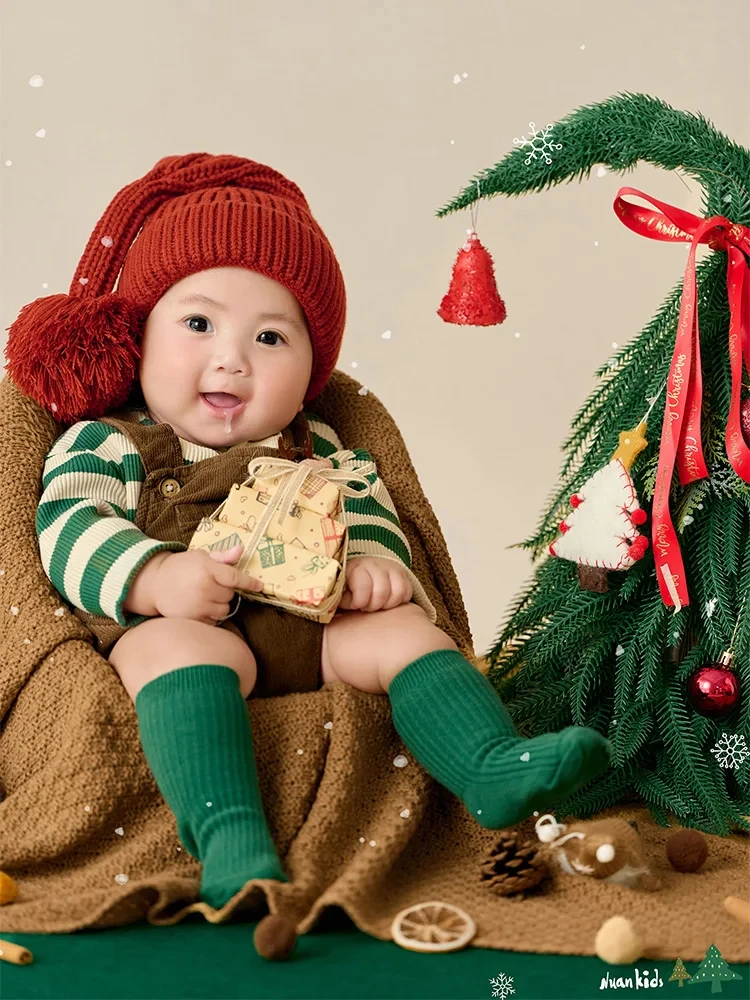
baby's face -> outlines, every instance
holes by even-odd
[[[179,437],[209,447],[222,448],[244,441],[259,441],[284,429],[302,407],[311,376],[313,354],[304,313],[296,297],[281,284],[257,272],[235,266],[215,268],[192,274],[170,287],[149,314],[143,334],[138,378],[152,420],[170,424]],[[237,406],[212,407],[202,393],[229,392],[243,401]],[[191,296],[207,296],[219,305],[199,299],[186,301]],[[282,319],[263,314],[285,314]]]

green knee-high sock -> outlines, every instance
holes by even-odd
[[[496,829],[513,826],[536,811],[548,809],[607,768],[612,754],[609,741],[593,729],[575,726],[529,739],[520,736],[492,685],[458,650],[434,650],[410,663],[393,678],[388,689],[394,726],[415,757],[434,778],[459,797],[483,828]]]
[[[179,836],[187,851],[202,862],[200,897],[216,909],[222,907],[249,879],[257,876],[288,882],[266,822],[258,781],[249,712],[240,690],[238,673],[223,664],[199,664],[170,671],[147,683],[136,695],[135,706],[143,750],[158,787],[176,817]]]

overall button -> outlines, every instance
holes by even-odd
[[[159,485],[159,490],[163,496],[168,497],[175,495],[182,488],[180,482],[174,478],[169,477],[162,480]]]

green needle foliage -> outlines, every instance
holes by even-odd
[[[691,603],[676,613],[661,600],[651,549],[629,572],[609,574],[609,591],[602,594],[580,590],[575,563],[547,555],[561,520],[570,513],[569,497],[613,457],[621,431],[637,427],[653,398],[659,396],[648,423],[648,447],[637,457],[631,471],[641,504],[650,512],[658,461],[665,387],[675,342],[682,291],[682,274],[652,321],[597,371],[599,382],[577,414],[562,448],[564,456],[558,484],[550,493],[534,535],[516,547],[529,549],[537,571],[510,608],[488,657],[488,676],[522,733],[531,736],[576,724],[594,727],[611,740],[615,756],[608,771],[556,806],[557,817],[587,816],[624,800],[641,799],[661,825],[673,823],[721,835],[750,825],[750,759],[735,768],[722,768],[711,750],[724,733],[744,734],[750,746],[750,603],[743,600],[750,589],[750,486],[737,476],[726,457],[725,434],[731,386],[728,344],[729,312],[726,287],[727,253],[713,250],[697,267],[698,310],[704,383],[703,444],[710,477],[683,487],[674,473],[670,505],[684,558]],[[750,151],[732,142],[701,115],[678,110],[651,96],[625,93],[576,110],[554,125],[551,140],[562,145],[548,165],[540,155],[527,165],[528,147],[519,147],[479,175],[437,214],[438,218],[500,194],[515,196],[586,176],[598,163],[623,174],[641,160],[689,175],[702,185],[704,217],[719,215],[750,226]],[[713,721],[695,712],[687,697],[688,678],[702,665],[717,660],[730,644],[737,625],[734,666],[742,689],[740,704],[725,718]]]

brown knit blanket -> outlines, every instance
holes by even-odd
[[[663,850],[668,831],[654,825],[639,804],[605,812],[636,818],[654,869],[662,875],[664,888],[654,894],[559,873],[545,889],[522,900],[495,896],[480,880],[481,863],[500,835],[479,826],[458,799],[437,783],[414,760],[393,727],[388,696],[366,694],[336,682],[316,692],[249,701],[259,778],[269,825],[291,881],[254,880],[219,912],[199,901],[200,864],[180,847],[174,817],[158,790],[142,752],[134,706],[111,667],[94,651],[92,636],[51,586],[39,560],[35,524],[44,456],[64,428],[6,379],[0,385],[0,745],[0,868],[18,883],[19,897],[0,909],[0,932],[60,933],[125,924],[143,919],[157,925],[180,922],[191,911],[219,924],[236,910],[281,913],[296,921],[299,934],[311,930],[327,907],[341,906],[363,932],[388,940],[393,916],[407,906],[437,899],[466,909],[478,927],[470,946],[524,951],[594,954],[594,935],[603,921],[616,913],[631,917],[647,943],[644,957],[699,961],[714,942],[727,962],[750,961],[749,931],[722,909],[724,895],[749,896],[747,836],[709,837],[710,855],[700,874],[684,875],[670,869]],[[357,382],[338,370],[312,408],[336,429],[345,446],[368,448],[392,496],[412,550],[413,568],[438,611],[438,622],[471,661],[475,659],[467,616],[444,538],[392,417],[372,393],[360,397]],[[410,761],[404,768],[392,763],[400,753]]]

